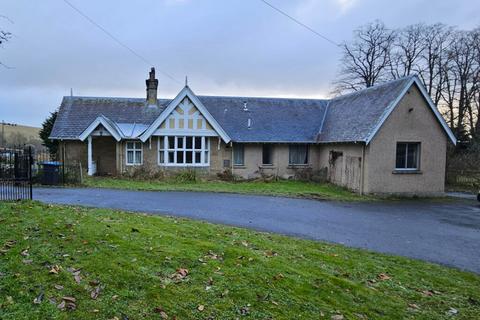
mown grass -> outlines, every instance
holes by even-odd
[[[173,180],[164,181],[160,180],[143,180],[120,178],[98,177],[90,177],[84,180],[84,185],[90,187],[150,191],[185,191],[208,192],[217,192],[247,194],[254,194],[280,196],[316,199],[346,201],[362,201],[375,199],[374,197],[368,196],[362,196],[352,192],[344,188],[329,184],[311,183],[298,181],[282,180],[267,182],[258,181],[238,182],[211,181],[181,182]]]
[[[46,205],[35,202],[0,203],[0,319],[163,319],[234,319],[331,319],[335,316],[351,319],[477,319],[480,313],[480,276],[428,263],[329,244],[303,240],[183,219],[142,215],[109,210]],[[63,297],[75,297],[75,310],[59,309]],[[95,300],[91,295],[95,287],[101,290]],[[180,269],[188,269],[187,276],[179,276]],[[78,270],[80,278],[75,279],[72,270]]]

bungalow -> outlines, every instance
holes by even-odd
[[[447,143],[456,144],[456,139],[430,98],[420,80],[415,76],[406,77],[332,99],[296,99],[208,96],[197,96],[187,84],[174,99],[157,99],[158,81],[153,67],[146,82],[147,90],[146,99],[137,98],[86,97],[68,96],[63,98],[50,138],[60,140],[59,152],[62,161],[81,163],[89,175],[100,174],[118,175],[141,168],[150,171],[192,168],[213,175],[229,170],[234,174],[247,179],[268,175],[284,178],[294,178],[305,172],[322,172],[327,180],[360,193],[441,194],[444,190]]]

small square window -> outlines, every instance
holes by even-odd
[[[418,170],[420,166],[420,143],[402,142],[398,142],[396,148],[396,164],[395,168],[399,170]]]

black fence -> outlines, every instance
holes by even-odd
[[[32,164],[33,160],[31,148],[2,148],[0,151],[0,200],[11,200],[32,199]]]
[[[58,158],[56,154],[52,154],[46,149],[37,149],[34,153],[33,158],[34,158],[32,170],[33,170],[33,181],[35,184],[50,185],[63,185],[68,184],[73,185],[82,183],[82,168],[80,163],[76,162],[71,162],[65,163]]]

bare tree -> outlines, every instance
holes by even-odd
[[[422,23],[416,25],[412,25],[398,31],[393,46],[393,52],[391,53],[390,68],[391,75],[394,79],[410,75],[411,73],[416,72],[420,69],[420,60],[424,50],[424,44],[423,40],[425,27]]]
[[[390,64],[390,56],[391,50],[395,37],[395,33],[391,30],[387,29],[383,23],[379,21],[375,21],[360,28],[354,32],[354,41],[350,44],[344,43],[342,46],[343,51],[342,66],[339,80],[335,82],[336,92],[340,93],[346,91],[356,91],[363,88],[370,87],[386,78],[389,78],[388,72],[388,68]]]
[[[475,37],[474,31],[458,31],[453,34],[454,40],[449,51],[450,57],[452,62],[449,71],[455,77],[458,82],[457,105],[456,123],[454,128],[458,138],[466,139],[469,134],[474,130],[474,121],[472,105],[472,101],[478,89],[478,74],[480,70],[476,60],[478,48],[476,48]]]
[[[442,24],[435,24],[423,26],[422,33],[422,44],[423,48],[419,65],[419,67],[416,71],[423,82],[434,103],[438,105],[442,97],[442,90],[446,83],[446,78],[445,69],[447,68],[449,61],[448,50],[452,42],[452,38],[453,28],[447,26]]]
[[[11,39],[12,35],[13,34],[0,28],[0,48],[8,41]],[[0,15],[0,19],[6,20],[10,22],[13,22],[5,16]],[[8,68],[7,66],[0,61],[0,65],[1,65]]]

